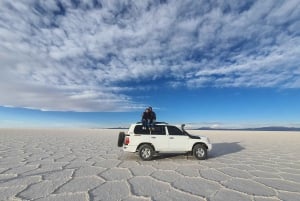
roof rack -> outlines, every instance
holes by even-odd
[[[169,124],[166,122],[156,122],[153,124]],[[142,124],[142,122],[138,122],[135,124]]]
[[[169,124],[166,122],[155,122],[155,124]]]

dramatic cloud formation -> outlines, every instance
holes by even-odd
[[[210,87],[255,87],[300,88],[300,5],[298,0],[276,1],[240,1],[236,0],[222,1],[156,1],[82,0],[65,0],[47,1],[25,0],[14,1],[2,0],[0,4],[0,59],[1,63],[0,86],[0,105],[7,106],[33,108],[44,110],[77,111],[127,111],[144,107],[129,92],[136,91],[142,92],[158,87],[185,87],[189,88]]]

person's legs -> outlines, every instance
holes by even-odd
[[[143,119],[142,122],[142,126],[143,124],[142,129],[145,130],[146,130],[146,127],[148,127],[148,124],[146,119]]]
[[[147,119],[146,122],[146,128],[149,129],[151,128],[150,119]]]
[[[150,120],[150,124],[149,122],[151,130],[154,130],[155,120]]]

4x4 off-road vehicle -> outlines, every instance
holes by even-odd
[[[153,129],[144,129],[141,122],[131,125],[127,133],[121,132],[119,133],[118,144],[119,147],[123,147],[124,152],[137,152],[142,160],[151,160],[154,154],[163,153],[191,153],[198,159],[203,160],[207,158],[207,151],[210,151],[212,149],[212,145],[207,137],[203,136],[195,136],[190,134],[184,130],[184,123],[181,127],[181,129],[173,125],[167,123],[161,122],[156,123]]]

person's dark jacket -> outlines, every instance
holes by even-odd
[[[151,113],[149,112],[144,112],[142,116],[142,121],[143,119],[146,120],[151,120]]]
[[[153,121],[153,120],[156,121],[156,115],[154,111],[150,111],[149,114],[150,112],[150,120]]]

